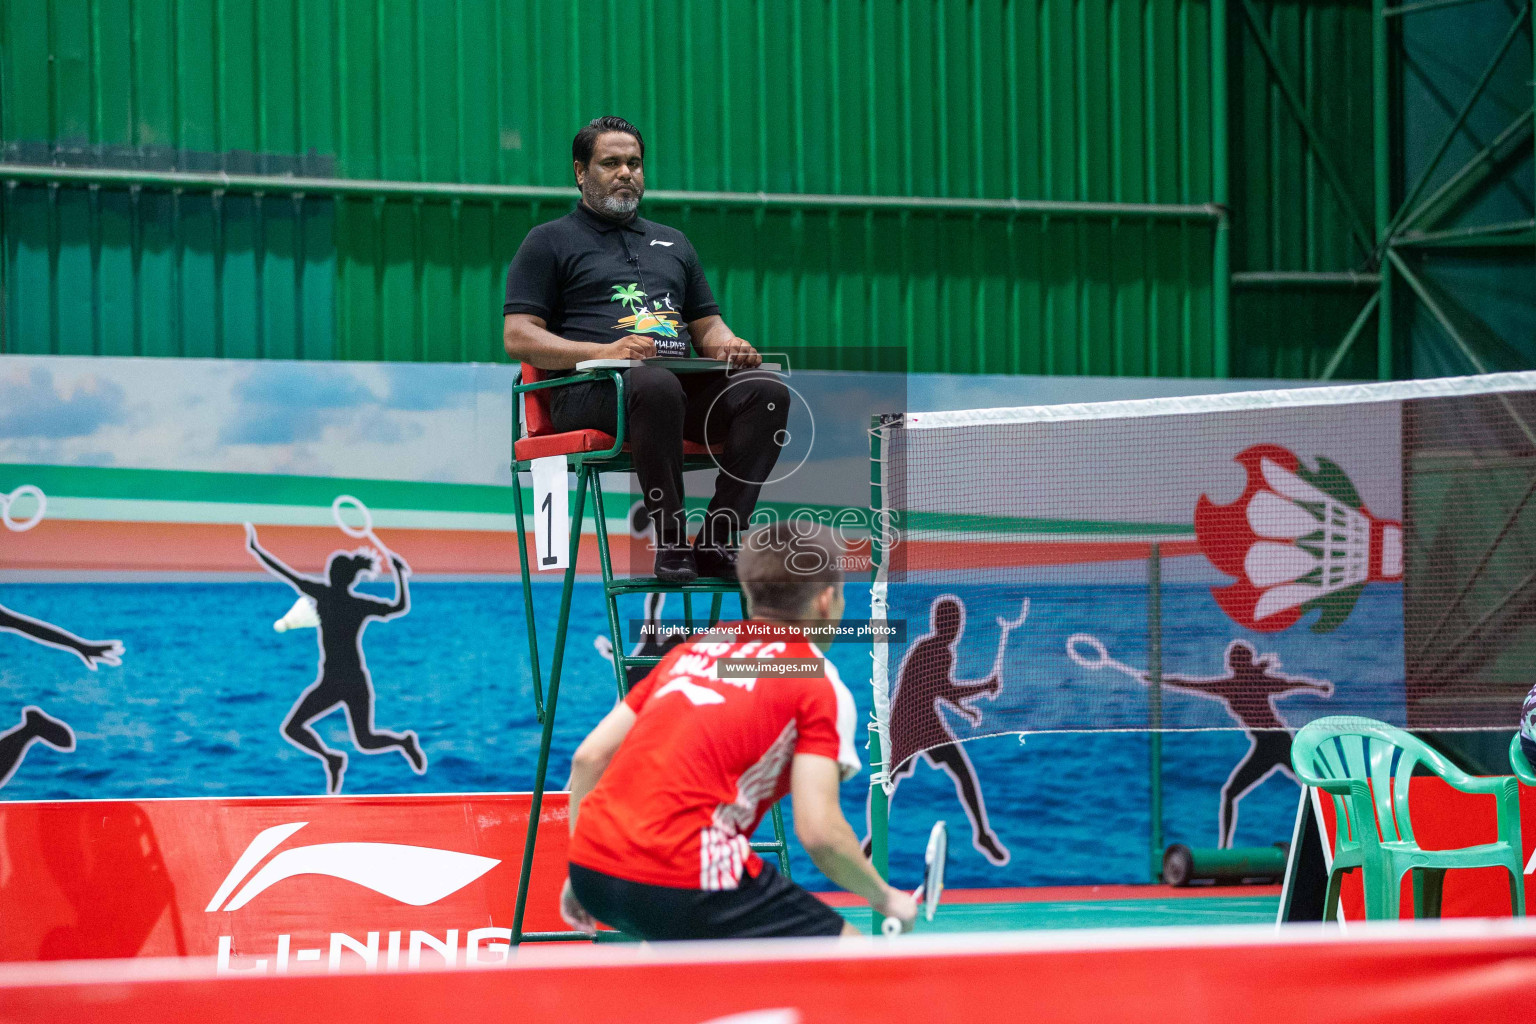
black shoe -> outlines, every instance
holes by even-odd
[[[689,583],[698,578],[693,549],[683,546],[662,546],[657,548],[653,573],[658,580],[671,583]]]
[[[738,579],[737,564],[737,551],[735,547],[728,544],[696,543],[693,552],[693,558],[700,576],[734,581]]]

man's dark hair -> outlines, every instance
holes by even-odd
[[[753,617],[789,620],[802,620],[812,616],[815,597],[827,588],[843,581],[841,563],[847,552],[830,529],[810,519],[792,518],[753,531],[744,539],[738,562],[739,579]]]
[[[633,136],[639,145],[643,159],[644,153],[644,141],[638,129],[626,120],[617,116],[609,115],[593,119],[580,130],[573,139],[572,150],[573,160],[585,167],[590,164],[598,137],[602,134],[612,132],[622,132]]]

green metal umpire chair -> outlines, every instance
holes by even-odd
[[[702,578],[683,584],[660,581],[654,576],[614,578],[600,473],[631,472],[630,444],[625,440],[625,385],[621,368],[590,369],[555,378],[524,362],[513,389],[514,408],[522,399],[522,418],[514,416],[513,493],[535,710],[541,731],[527,837],[523,855],[512,928],[512,943],[588,938],[581,932],[526,932],[522,928],[550,751],[587,495],[590,488],[600,567],[612,645],[615,680],[620,698],[628,691],[627,669],[633,666],[653,667],[661,658],[627,654],[617,600],[625,594],[678,593],[683,596],[685,621],[693,623],[692,596],[711,595],[707,625],[718,622],[724,594],[742,595],[736,580]],[[535,459],[562,456],[578,478],[571,520],[568,563],[564,572],[547,691],[543,688],[528,554],[521,477]],[[609,381],[616,388],[617,435],[594,429],[556,432],[548,409],[548,389],[593,381]],[[772,810],[773,842],[753,842],[754,851],[776,855],[782,874],[790,876],[788,849],[781,807],[776,804]],[[684,441],[684,471],[715,468],[714,458],[722,449]]]

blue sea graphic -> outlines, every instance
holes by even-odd
[[[7,800],[323,794],[326,776],[320,761],[283,740],[278,727],[316,673],[317,643],[309,629],[277,633],[271,625],[293,602],[293,592],[278,582],[9,584],[0,587],[0,604],[91,639],[122,639],[123,666],[90,672],[73,655],[0,631],[0,731],[19,721],[22,706],[35,704],[72,725],[78,741],[71,754],[35,744],[0,796]],[[368,626],[362,643],[376,692],[374,720],[378,729],[417,731],[430,766],[419,778],[396,750],[370,756],[353,749],[340,707],[314,724],[327,745],[349,754],[345,793],[520,791],[530,789],[539,739],[518,583],[421,581],[412,581],[410,614]],[[1070,732],[976,739],[965,745],[981,782],[992,826],[1013,856],[996,868],[975,851],[950,778],[925,764],[902,783],[892,806],[892,880],[915,886],[925,836],[935,818],[948,820],[952,837],[949,884],[956,887],[1140,882],[1150,880],[1149,743],[1145,732]],[[1048,585],[1027,588],[1032,605],[1026,626],[1009,638],[1000,698],[975,705],[986,716],[975,729],[953,714],[947,718],[960,737],[1007,729],[1058,727],[1083,708],[1101,716],[1100,726],[1145,727],[1147,687],[1113,670],[1089,671],[1065,656],[1066,635],[1093,632],[1114,659],[1141,670],[1148,661],[1145,587]],[[1163,590],[1164,672],[1217,675],[1225,641],[1240,636],[1281,658],[1286,672],[1334,680],[1340,691],[1387,706],[1401,690],[1401,590],[1391,586],[1370,587],[1339,633],[1321,639],[1300,627],[1272,637],[1246,633],[1213,615],[1207,587],[1176,584]],[[1214,846],[1219,789],[1250,743],[1218,702],[1166,689],[1162,700],[1165,725],[1226,730],[1167,734],[1162,747],[1165,841]],[[599,585],[585,579],[576,586],[548,780],[561,787],[575,746],[616,700],[612,666],[593,648],[607,624]],[[974,605],[954,675],[982,679],[991,668],[996,639],[988,588],[908,586],[892,597],[915,637],[927,631],[927,603],[940,592],[955,593]],[[1298,787],[1277,773],[1241,803],[1236,845],[1261,845],[1289,839]],[[836,644],[828,651],[867,721],[871,705],[869,647]],[[547,680],[559,593],[558,580],[535,583],[535,607]],[[1278,702],[1291,725],[1334,709],[1328,700],[1304,694]],[[858,831],[864,830],[868,772],[844,788],[844,808]],[[795,846],[794,876],[814,888],[830,887]],[[849,585],[848,616],[868,616],[869,588]],[[365,591],[392,597],[390,585],[369,584]],[[1016,592],[996,605],[1017,614]],[[640,616],[638,596],[621,613]]]

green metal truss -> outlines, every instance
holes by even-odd
[[[1447,307],[1454,297],[1435,293],[1409,256],[1434,249],[1477,248],[1492,255],[1526,253],[1536,246],[1536,220],[1526,219],[1486,224],[1449,226],[1445,222],[1469,200],[1508,179],[1508,169],[1536,140],[1536,106],[1517,114],[1500,133],[1430,191],[1429,187],[1457,135],[1482,100],[1493,77],[1514,46],[1532,46],[1532,3],[1515,8],[1506,31],[1416,179],[1396,196],[1393,185],[1401,178],[1403,145],[1394,128],[1393,112],[1402,109],[1401,78],[1395,75],[1403,58],[1401,19],[1457,5],[1507,10],[1485,0],[1426,0],[1393,6],[1373,0],[1372,17],[1373,180],[1374,204],[1369,225],[1347,188],[1336,153],[1321,133],[1290,71],[1285,67],[1255,0],[1239,0],[1244,20],[1270,76],[1304,136],[1325,182],[1336,196],[1360,248],[1361,266],[1325,271],[1292,272],[1270,271],[1232,274],[1232,282],[1243,287],[1345,287],[1365,291],[1360,309],[1324,366],[1319,379],[1331,379],[1373,322],[1376,328],[1376,376],[1382,380],[1412,375],[1406,355],[1408,317],[1416,303],[1428,313],[1452,353],[1473,373],[1505,368],[1490,365]]]

